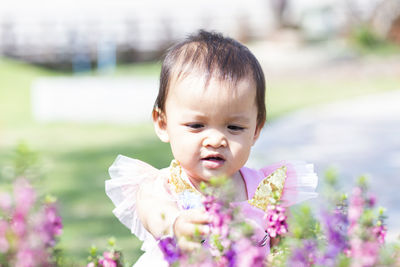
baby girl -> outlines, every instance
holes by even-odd
[[[282,203],[286,206],[314,197],[317,178],[310,164],[284,162],[256,170],[244,167],[253,145],[257,141],[266,119],[265,96],[265,78],[260,64],[248,48],[234,40],[213,32],[199,31],[168,50],[162,65],[159,92],[152,114],[156,134],[161,141],[170,143],[174,159],[168,168],[158,170],[143,162],[120,155],[110,168],[111,180],[106,181],[106,192],[116,206],[114,213],[138,238],[144,241],[142,248],[145,252],[134,266],[168,266],[156,242],[165,236],[174,236],[180,248],[189,251],[202,245],[194,237],[195,233],[205,235],[209,232],[208,226],[210,219],[202,206],[202,197],[199,188],[202,183],[207,185],[211,178],[223,176],[232,178],[234,201],[254,211],[248,214],[260,225],[271,194],[279,193]],[[265,196],[255,198],[257,189],[261,190],[264,185]]]

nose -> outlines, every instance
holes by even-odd
[[[227,146],[227,142],[226,137],[223,133],[217,130],[211,130],[207,132],[203,140],[203,146],[208,147],[218,148],[221,147],[225,147]]]

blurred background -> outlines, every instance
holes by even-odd
[[[330,165],[336,168],[344,188],[351,186],[358,175],[369,174],[372,191],[377,195],[379,205],[387,207],[389,236],[395,238],[400,232],[396,221],[400,221],[399,195],[396,191],[400,186],[400,9],[399,0],[353,0],[247,0],[192,1],[86,0],[77,1],[51,0],[15,0],[1,4],[0,16],[0,187],[7,187],[15,175],[15,165],[19,156],[33,167],[33,176],[41,194],[50,193],[57,197],[64,227],[60,243],[71,263],[84,264],[89,246],[104,247],[108,237],[115,236],[128,264],[132,264],[140,255],[140,243],[112,214],[113,205],[104,192],[104,182],[108,177],[107,169],[118,154],[140,159],[160,168],[168,166],[172,157],[168,145],[160,142],[153,132],[150,114],[158,89],[158,78],[162,56],[171,44],[200,29],[219,31],[246,44],[259,60],[266,74],[268,121],[248,163],[256,168],[285,158],[312,161],[320,177]]]

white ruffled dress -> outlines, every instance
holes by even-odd
[[[159,267],[168,266],[168,263],[164,260],[162,252],[158,247],[158,242],[143,226],[137,214],[136,207],[136,195],[141,184],[145,181],[154,180],[154,186],[165,186],[170,173],[169,167],[159,170],[139,160],[119,155],[109,169],[110,179],[105,182],[105,187],[106,193],[115,205],[114,214],[127,228],[143,242],[141,249],[145,252],[134,265],[136,267],[161,266]],[[313,169],[313,165],[302,162],[283,162],[267,166],[257,171],[243,166],[240,170],[245,183],[249,200],[253,198],[258,187],[269,176],[280,167],[285,166],[286,172],[286,177],[281,198],[282,205],[286,207],[318,196],[315,190],[318,182],[318,178]],[[245,212],[247,218],[251,218],[256,224],[265,229],[264,211],[252,205],[247,201],[234,203],[242,208]],[[176,199],[177,205],[183,209],[182,205],[188,207],[184,202],[186,198],[183,194],[179,199],[171,195],[171,199]],[[185,175],[183,179],[190,183]]]

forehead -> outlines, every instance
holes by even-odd
[[[256,104],[256,89],[255,82],[250,78],[246,78],[235,81],[228,79],[222,79],[218,77],[213,77],[209,78],[205,75],[201,75],[198,73],[194,74],[186,75],[186,77],[174,81],[170,86],[167,98],[167,104],[169,100],[173,99],[174,104],[183,105],[191,104],[193,106],[204,106],[205,104],[208,106],[231,106],[235,104],[242,104],[244,101],[252,104]]]
[[[241,91],[246,88],[251,88],[255,92],[256,88],[256,84],[252,75],[247,75],[239,79],[233,77],[227,76],[223,77],[218,71],[214,71],[214,73],[210,73],[198,69],[188,72],[182,71],[178,73],[172,73],[169,84],[168,93],[169,94],[174,91],[176,91],[182,87],[184,87],[193,93],[206,94],[217,90],[220,95],[226,93],[236,95],[240,94]]]

